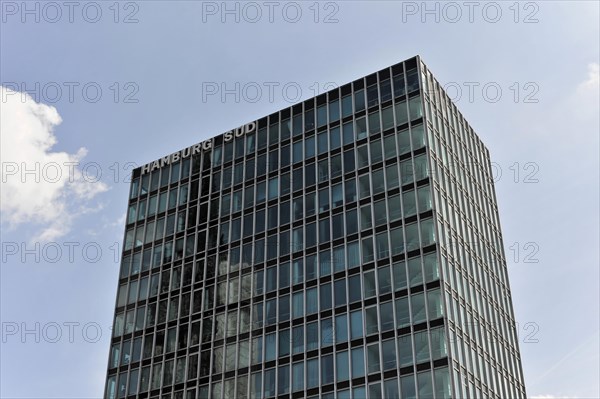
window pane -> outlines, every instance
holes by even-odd
[[[342,98],[342,117],[350,116],[353,112],[352,105],[352,97],[351,95],[347,95]]]
[[[384,388],[383,397],[386,398],[395,399],[399,399],[400,395],[398,387],[398,382],[397,377],[393,379],[384,381]]]
[[[352,121],[343,124],[342,128],[343,142],[344,145],[348,144],[354,141],[355,138],[354,133],[354,126]]]
[[[414,120],[421,117],[422,115],[422,110],[421,97],[417,96],[412,98],[409,101],[409,110],[410,120]]]
[[[417,223],[406,224],[405,230],[406,232],[406,247],[407,251],[418,249],[420,246],[419,236],[418,225]]]
[[[392,288],[391,285],[390,266],[386,266],[378,269],[378,279],[379,295],[381,295],[390,292]]]
[[[410,325],[410,313],[408,297],[402,297],[395,301],[397,328],[404,327]]]
[[[395,339],[384,341],[382,343],[382,347],[381,351],[383,360],[383,371],[391,370],[396,368],[396,356]]]
[[[343,245],[333,248],[333,257],[332,259],[334,272],[336,272],[344,270],[346,265],[345,257],[344,253],[345,249]],[[339,223],[342,225],[342,232],[343,230],[343,217]],[[336,218],[334,216],[333,222],[335,227],[335,223]]]
[[[377,315],[377,307],[372,307],[365,309],[365,319],[366,335],[375,334],[379,332],[379,325]]]
[[[304,386],[304,365],[301,361],[300,363],[294,363],[292,367],[292,391],[294,392],[303,390]]]
[[[384,231],[384,232],[377,234],[376,238],[377,252],[377,259],[380,260],[389,257],[388,233]]]
[[[416,393],[415,382],[414,380],[415,376],[413,375],[409,375],[407,376],[401,377],[402,397],[403,398],[412,399],[416,399]]]
[[[303,270],[304,266],[302,260],[295,260],[293,263],[293,284],[297,284],[300,283],[304,281],[304,276],[303,278],[304,272]]]
[[[364,386],[359,387],[353,388],[352,393],[353,391],[353,398],[363,398],[361,399],[367,398],[366,394],[366,390]]]
[[[339,120],[340,116],[340,111],[339,106],[340,108],[339,100],[333,100],[329,105],[329,122],[331,122]]]
[[[291,341],[290,332],[289,328],[284,330],[279,331],[279,344],[278,353],[279,351],[278,357],[281,357],[286,356],[290,354],[290,343]]]
[[[319,359],[311,359],[306,361],[306,384],[307,384],[306,388],[310,388],[317,387],[319,383]]]
[[[352,378],[363,377],[365,372],[364,365],[364,348],[362,347],[355,348],[351,350],[352,365]]]
[[[427,291],[427,302],[429,317],[430,320],[432,320],[443,316],[443,310],[441,297],[441,293],[440,289],[433,290]]]
[[[376,294],[375,276],[373,271],[368,271],[363,274],[363,285],[364,299],[369,298],[375,296]]]
[[[393,77],[394,89],[394,97],[403,96],[405,95],[405,89],[404,76],[405,75],[401,74]]]
[[[410,191],[403,192],[402,196],[403,206],[403,214],[405,218],[416,214],[417,211],[416,206],[415,192],[414,190],[410,190]]]
[[[367,136],[367,132],[366,119],[363,117],[356,120],[355,124],[356,140],[359,140],[366,137]]]
[[[380,94],[381,102],[384,102],[391,99],[392,98],[391,87],[391,83],[390,79],[387,79],[380,82]]]
[[[327,355],[321,357],[321,384],[329,384],[334,382],[334,368],[333,355]]]
[[[379,344],[375,343],[367,346],[367,357],[368,373],[379,372],[380,370],[379,348]]]
[[[280,130],[281,138],[282,140],[290,137],[291,129],[291,123],[290,119],[286,119],[281,122],[281,132]]]
[[[419,213],[425,212],[431,209],[432,205],[430,186],[424,186],[417,189],[417,195],[418,201],[417,199],[418,209]]]
[[[347,280],[344,279],[340,280],[336,280],[334,284],[335,305],[336,307],[345,305],[346,303],[346,281]]]
[[[384,173],[383,169],[375,170],[372,174],[372,180],[373,194],[375,195],[381,193],[385,191],[385,184]]]
[[[323,347],[329,346],[334,343],[333,328],[333,323],[331,318],[321,320],[321,333],[320,346]]]
[[[436,391],[436,398],[446,398],[450,397],[450,393],[451,389],[450,386],[450,382],[448,372],[448,367],[438,368],[434,370],[434,375]]]
[[[278,179],[276,176],[275,178],[271,178],[269,181],[268,192],[268,199],[270,200],[278,197],[279,192]]]
[[[337,381],[344,381],[349,379],[349,360],[347,351],[346,351],[336,353],[336,373]]]
[[[376,111],[376,112],[369,114],[368,118],[369,128],[369,135],[372,135],[377,133],[381,131],[380,120],[380,115],[379,111]]]
[[[288,263],[284,263],[279,266],[279,287],[280,289],[288,287],[290,284],[290,264]]]
[[[369,161],[368,152],[369,147],[367,145],[363,145],[357,148],[357,160],[358,168],[360,168],[365,167],[369,165]]]
[[[299,142],[295,142],[293,145],[292,159],[293,163],[301,162],[303,159],[303,143],[304,142],[300,141]]]
[[[378,88],[376,84],[372,85],[367,88],[367,103],[368,107],[370,107],[378,104],[379,102]]]
[[[419,293],[411,296],[412,323],[415,324],[426,321],[425,299],[423,293]]]
[[[265,361],[274,360],[276,357],[276,333],[273,333],[265,335]]]
[[[420,224],[421,230],[422,246],[426,246],[435,243],[435,232],[433,223],[433,219],[423,219]]]
[[[412,353],[412,344],[411,335],[405,335],[398,338],[399,365],[401,367],[412,364],[413,360]]]
[[[355,112],[362,111],[365,107],[364,90],[359,90],[354,93]]]
[[[306,314],[310,314],[315,313],[318,311],[318,306],[317,289],[318,288],[315,287],[308,289],[306,291]]]
[[[275,369],[269,369],[271,370],[266,370],[264,376],[264,393],[265,397],[269,397],[274,396],[276,395],[275,386],[276,385],[275,378]],[[216,396],[212,396],[216,399],[216,398],[220,398],[220,395]]]
[[[347,246],[347,268],[352,268],[358,266],[360,263],[360,257],[359,246],[357,241],[346,244],[348,245]],[[360,295],[360,289],[358,294]],[[355,229],[352,231],[356,231]],[[356,223],[355,221],[354,224]]]
[[[348,339],[347,314],[346,316],[345,314],[343,315],[336,316],[335,321],[335,327],[336,343],[346,342]]]
[[[399,126],[403,124],[408,122],[408,118],[407,105],[406,101],[402,101],[400,102],[395,104],[396,123],[398,127]]]
[[[419,398],[429,399],[433,398],[433,386],[431,376],[431,371],[419,373],[417,375],[418,386]]]
[[[330,131],[330,149],[333,150],[338,148],[341,146],[340,127],[338,126],[339,127],[332,128]]]
[[[368,173],[367,175],[363,175],[359,177],[359,184],[360,198],[362,199],[370,196],[370,179]]]
[[[393,330],[394,327],[393,308],[392,302],[388,302],[380,304],[380,331],[384,332],[386,331]]]
[[[342,175],[342,164],[341,157],[340,155],[336,155],[331,157],[330,164],[330,174],[331,178],[334,178]]]
[[[400,155],[411,152],[411,148],[410,137],[408,129],[404,130],[403,130],[398,133],[398,150]]]
[[[308,281],[317,278],[317,258],[315,254],[310,256],[306,257],[305,270],[305,277],[306,281]],[[309,225],[307,228],[307,240],[309,234],[313,234],[313,240],[316,233],[316,229],[308,229]],[[313,226],[314,228],[314,223]]]
[[[292,331],[292,344],[293,352],[294,354],[301,353],[304,351],[304,327],[302,326],[297,326],[299,327],[294,327]]]
[[[413,151],[414,150],[421,148],[425,146],[425,136],[424,127],[421,123],[419,125],[411,127],[411,135]]]
[[[270,292],[276,290],[277,288],[277,267],[275,266],[273,267],[267,268],[266,273],[266,292]]]
[[[359,275],[355,275],[348,278],[348,286],[349,302],[352,303],[358,301],[360,301],[362,298],[361,292],[362,293],[360,277]]]
[[[429,333],[431,342],[431,352],[432,350],[431,356],[433,360],[439,359],[447,356],[447,351],[445,342],[446,342],[445,332],[444,328],[434,328],[436,329],[431,329]]]
[[[383,130],[386,131],[386,130],[394,127],[395,126],[393,113],[393,109],[390,105],[390,107],[387,107],[382,110],[382,114]],[[393,135],[389,137],[394,137]]]
[[[362,338],[363,336],[363,324],[362,311],[358,310],[350,313],[350,317],[351,331],[351,339]]]
[[[421,266],[421,260],[422,259],[419,257],[408,259],[408,269],[409,281],[411,286],[419,285],[423,283],[423,276]]]
[[[293,135],[296,136],[300,135],[303,131],[303,127],[302,114],[298,114],[293,116]]]
[[[281,324],[281,322],[289,320],[290,316],[290,295],[286,295],[279,298],[279,307],[278,311],[279,315],[279,321]]]
[[[322,251],[319,253],[320,277],[322,277],[331,274],[331,251],[327,250],[328,251]]]
[[[420,180],[425,178],[429,176],[428,165],[426,156],[420,155],[414,158],[414,170],[415,180]]]
[[[302,292],[298,292],[300,293],[294,293],[292,299],[293,302],[292,307],[292,316],[293,318],[302,317],[303,315],[303,296]]]
[[[374,260],[374,253],[372,237],[368,237],[363,239],[362,239],[361,243],[362,251],[362,255],[363,263],[367,263],[370,262]]]
[[[322,105],[317,108],[317,127],[324,126],[327,122],[327,108],[326,104]]]
[[[399,176],[398,169],[396,164],[388,165],[385,169],[386,178],[387,182],[387,189],[390,190],[398,187],[400,182],[399,180]],[[398,202],[398,210],[400,209],[399,205],[400,205]]]
[[[305,139],[305,159],[308,159],[315,156],[315,137],[313,136]]]
[[[436,280],[440,278],[438,265],[437,260],[437,253],[431,253],[423,256],[423,265],[425,280],[425,282],[428,282]]]
[[[418,74],[417,69],[413,69],[409,71],[408,70],[406,75],[407,85],[407,92],[410,93],[419,89],[419,85]]]
[[[371,163],[375,163],[379,162],[383,160],[383,154],[381,144],[381,140],[371,141],[370,145]]]
[[[276,324],[277,320],[277,299],[273,299],[271,300],[270,300],[265,303],[265,307],[266,325],[269,325]]]

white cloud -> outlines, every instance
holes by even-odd
[[[582,86],[592,88],[590,89],[595,89],[599,87],[600,81],[600,64],[596,63],[592,63],[588,65],[588,79],[582,83]]]
[[[573,109],[574,116],[585,120],[589,122],[598,120],[598,111],[600,95],[600,65],[597,63],[592,63],[587,66],[587,78],[579,84],[570,99],[569,104]]]
[[[86,202],[108,189],[105,183],[91,181],[93,176],[82,175],[79,165],[88,152],[83,146],[75,154],[51,151],[57,141],[53,129],[63,121],[55,107],[37,103],[27,93],[19,93],[4,87],[0,86],[1,103],[0,133],[1,145],[0,155],[2,166],[2,182],[0,210],[2,215],[2,223],[12,228],[32,222],[38,230],[33,240],[50,241],[65,235],[69,232],[74,219],[81,214],[92,211]]]

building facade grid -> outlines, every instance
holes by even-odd
[[[226,142],[221,135],[213,139],[211,148],[143,174],[137,168],[132,179],[105,394],[107,398],[349,398],[525,398],[523,380],[488,152],[418,56],[256,121],[254,130]]]

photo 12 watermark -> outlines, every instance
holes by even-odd
[[[540,245],[535,241],[528,241],[524,242],[514,242],[510,244],[505,244],[507,254],[506,259],[509,263],[517,264],[522,263],[532,263],[536,264],[540,262],[538,255],[540,251]],[[441,246],[451,251],[468,248],[475,250],[482,250],[487,251],[495,246],[491,242],[482,240],[460,240],[448,238],[444,243],[443,241]]]
[[[495,104],[503,100],[521,104],[536,104],[540,102],[539,96],[540,88],[539,83],[532,81],[520,82],[516,81],[507,83],[503,83],[494,81],[474,81],[454,82],[442,83],[441,87],[452,102],[457,104],[461,102],[475,103],[480,102]],[[430,90],[426,93],[430,96],[435,96],[435,90]]]
[[[224,1],[220,2],[210,1],[203,1],[201,5],[202,9],[202,23],[212,22],[246,24],[269,23],[290,23],[295,24],[301,22],[319,24],[335,24],[339,22],[340,3],[331,1],[321,2],[269,1],[260,2],[250,1]]]
[[[435,1],[402,1],[401,23],[413,22],[430,23],[445,23],[449,24],[466,23],[472,24],[479,23],[495,24],[504,21],[520,24],[534,24],[539,23],[539,13],[540,7],[538,2],[521,2],[467,1],[459,2],[451,1],[447,2]]]
[[[256,82],[258,81],[240,82],[202,82],[201,90],[203,103],[207,103],[211,101],[226,103],[253,103],[264,102],[273,103],[281,101],[292,104],[299,102],[302,98],[317,96],[322,93],[339,88],[338,84],[334,82],[314,82],[309,85],[304,85],[298,82],[290,81],[284,82],[270,81]]]
[[[491,169],[493,182],[497,183],[503,180],[517,184],[536,184],[540,183],[541,179],[539,175],[540,171],[540,165],[534,161],[516,161],[509,164],[502,164],[498,162],[491,162]]]
[[[2,23],[27,23],[48,24],[67,23],[71,24],[78,23],[95,24],[106,21],[118,24],[135,24],[139,23],[140,2],[126,1],[32,1],[1,1],[0,6],[1,19]]]
[[[104,181],[110,181],[114,183],[124,183],[129,184],[131,181],[132,171],[140,165],[132,161],[126,162],[114,162],[108,165],[103,165],[99,162],[91,161],[86,162],[74,161],[25,162],[5,161],[0,164],[3,184],[16,181],[20,183],[50,183],[63,184],[64,182],[73,183],[77,182],[94,183],[98,183]]]
[[[11,343],[33,344],[51,343],[49,344],[65,343],[95,343],[99,342],[103,335],[103,330],[100,324],[94,321],[82,322],[67,321],[59,322],[53,321],[45,322],[3,321],[1,325],[2,344]]]
[[[133,81],[119,82],[111,82],[106,84],[93,81],[79,82],[81,81],[43,82],[9,82],[2,82],[1,85],[9,90],[3,90],[2,103],[7,103],[11,97],[18,97],[22,103],[26,103],[28,95],[32,97],[36,102],[41,103],[54,104],[63,101],[70,103],[88,103],[109,102],[131,104],[136,104],[140,102],[138,95],[140,90],[139,84]]]
[[[60,262],[62,264],[95,264],[103,260],[115,264],[119,263],[122,248],[120,242],[114,242],[109,245],[104,244],[94,241],[87,241],[83,242],[75,241],[55,242],[57,241],[43,242],[28,242],[4,241],[0,244],[1,250],[2,263],[15,262],[31,265],[31,264],[50,263],[55,264]]]

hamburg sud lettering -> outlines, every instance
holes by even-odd
[[[200,153],[204,151],[210,151],[213,147],[213,138],[212,138],[196,144],[144,165],[141,168],[141,175],[148,173],[181,160]],[[235,138],[243,136],[256,130],[256,122],[252,122],[224,133],[223,134],[223,142],[229,142]]]

